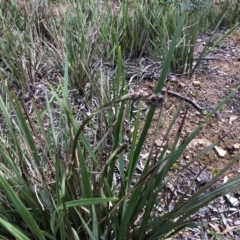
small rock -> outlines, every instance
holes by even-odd
[[[237,207],[239,204],[239,203],[238,199],[234,197],[229,194],[226,194],[225,196],[228,201],[233,207]]]
[[[222,157],[224,157],[226,154],[228,152],[223,149],[219,147],[215,146],[214,147],[214,148],[219,156]]]
[[[161,147],[163,145],[163,141],[160,139],[156,139],[155,142],[154,142],[157,147]]]
[[[235,176],[234,175],[233,173],[229,173],[228,175],[229,179],[231,179]]]
[[[237,143],[232,146],[236,149],[239,149],[240,148],[240,144]]]
[[[185,84],[181,82],[182,83],[180,83],[177,85],[181,88],[184,88],[186,85]]]
[[[193,81],[193,85],[196,86],[201,87],[201,82],[199,81]]]
[[[207,170],[210,171],[212,171],[212,166],[207,166]]]
[[[175,77],[171,77],[170,80],[172,82],[178,82],[177,78]]]
[[[212,144],[208,139],[204,138],[200,139],[193,139],[189,144],[187,147],[188,150],[190,148],[195,149],[197,147],[206,147]]]

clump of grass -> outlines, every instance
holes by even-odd
[[[198,14],[196,14],[196,16],[187,15],[186,20],[186,27],[182,29],[182,31],[172,59],[172,70],[176,72],[188,72],[192,70],[194,58],[194,50],[200,30],[202,16]]]
[[[47,12],[49,5],[38,5],[20,12],[22,21],[9,24],[6,20],[8,16],[15,16],[18,6],[13,0],[10,15],[1,15],[4,37],[0,43],[2,80],[0,101],[1,119],[0,153],[1,157],[0,170],[1,201],[0,234],[2,238],[41,239],[149,239],[171,236],[185,227],[194,225],[187,219],[201,207],[227,192],[232,192],[239,188],[239,176],[207,194],[203,194],[205,190],[217,181],[238,160],[238,156],[197,192],[189,196],[186,191],[170,211],[167,207],[160,214],[156,214],[156,208],[161,202],[160,196],[166,189],[166,177],[190,142],[203,126],[198,127],[178,146],[187,111],[183,117],[169,151],[166,143],[159,154],[153,157],[154,140],[150,143],[152,148],[141,173],[136,177],[137,166],[156,108],[160,108],[159,127],[156,132],[161,132],[161,121],[163,114],[163,99],[161,91],[173,60],[182,59],[181,68],[186,62],[191,66],[189,58],[177,55],[176,50],[186,31],[188,20],[185,9],[179,12],[175,5],[161,4],[156,1],[150,2],[147,6],[140,2],[128,1],[120,5],[119,11],[106,12],[96,10],[95,1],[81,1],[70,6],[63,16],[64,20],[52,17]],[[166,53],[163,57],[163,66],[154,95],[150,95],[142,91],[129,94],[122,60],[131,55],[141,56],[145,51],[149,53],[158,47],[158,55]],[[19,84],[18,88],[33,85],[40,81],[44,89],[42,106],[30,93],[30,108],[23,99],[11,86],[15,79]],[[70,92],[73,87],[77,89],[84,107],[79,109],[72,107]],[[143,129],[139,134],[139,126],[141,119],[141,101],[147,103],[149,107]],[[116,70],[114,77],[111,81],[102,67],[109,58]],[[177,175],[213,148],[213,144],[200,153],[187,166],[177,168]],[[167,140],[179,113],[179,108],[163,137],[163,143]],[[132,113],[130,105],[139,101],[134,123],[131,119]],[[48,62],[58,73],[57,77],[48,78],[51,68],[47,68]],[[86,95],[86,87],[88,83],[97,95]],[[185,48],[181,51],[192,56],[194,50]],[[230,96],[218,105],[215,112],[228,100]],[[170,13],[158,9],[159,7],[171,9]],[[129,127],[133,128],[130,134],[125,130]],[[118,179],[114,176],[118,165]],[[188,36],[187,43],[194,41]],[[127,156],[128,165],[124,164]],[[168,43],[168,52],[165,47]]]
[[[232,27],[230,26],[234,25],[240,21],[239,12],[240,8],[239,1],[235,0],[231,0],[233,1],[222,1],[218,3],[220,4],[212,4],[204,10],[205,14],[203,21],[204,22],[203,26],[205,26],[207,31],[212,27],[216,26],[219,22],[221,19],[221,23],[219,27],[222,29]]]

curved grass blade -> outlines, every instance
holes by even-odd
[[[46,239],[39,227],[30,213],[26,208],[22,201],[19,198],[12,188],[1,174],[0,177],[0,185],[8,199],[9,199],[9,202],[13,205],[16,210],[20,215],[27,225],[33,234],[39,238],[37,239],[44,240]]]
[[[30,238],[28,238],[25,234],[12,224],[11,224],[3,219],[1,217],[0,219],[0,225],[5,229],[13,236],[17,239],[22,240],[30,240]]]

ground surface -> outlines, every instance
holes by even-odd
[[[181,135],[181,140],[186,137],[201,123],[205,123],[204,128],[177,162],[176,168],[169,177],[171,180],[168,185],[167,191],[161,197],[168,205],[168,210],[174,206],[174,202],[188,189],[190,189],[189,195],[198,190],[200,186],[206,183],[235,157],[240,153],[240,90],[219,110],[217,115],[212,117],[204,114],[193,106],[189,109]],[[178,75],[171,72],[164,87],[179,94],[182,96],[190,98],[208,111],[213,109],[233,90],[240,84],[240,28],[238,28],[207,56],[191,78],[183,74]],[[172,239],[240,239],[240,216],[239,201],[237,205],[229,203],[226,198],[220,198],[198,212],[191,218],[202,220],[207,224],[202,228],[197,228],[187,229]],[[129,88],[135,91],[139,90],[143,90],[149,93],[154,92],[157,81],[161,71],[161,62],[147,57],[142,57],[141,59],[125,61],[125,66],[128,73],[128,78]],[[161,129],[154,140],[155,144],[155,151],[162,146],[162,138],[177,108],[181,105],[183,105],[179,119],[177,119],[172,131],[169,135],[168,141],[170,147],[185,111],[184,106],[187,102],[169,94],[165,98],[165,107],[163,116]],[[180,175],[178,179],[174,178],[174,171],[193,159],[200,151],[210,144],[219,140],[216,149],[212,150]],[[140,161],[144,164],[144,162],[150,149],[150,144],[156,132],[156,128],[159,118],[159,108],[154,117],[149,133],[148,138],[144,146]],[[43,82],[38,82],[35,86],[34,98],[39,105],[44,101]],[[227,176],[214,186],[216,188],[222,182],[227,180],[240,173],[240,164],[238,161],[228,172]],[[70,93],[70,102],[77,115],[79,111],[84,111],[79,106],[83,99],[77,99]],[[199,37],[196,49],[196,58],[203,48],[209,36],[204,35]],[[141,131],[148,108],[146,105],[146,110],[142,110],[142,123],[139,127],[139,132]],[[240,201],[240,191],[233,194],[233,197]],[[138,77],[133,77],[136,73],[140,73]],[[159,213],[165,211],[159,207]],[[145,68],[145,73],[140,70]],[[167,202],[171,198],[171,203]]]
[[[240,153],[240,92],[238,91],[218,112],[215,116],[205,115],[194,106],[190,105],[181,134],[181,140],[188,136],[200,123],[205,123],[204,128],[191,143],[184,153],[178,160],[174,170],[168,175],[169,181],[167,191],[159,197],[159,205],[154,214],[162,214],[166,209],[171,210],[176,202],[186,190],[189,190],[189,194],[194,193]],[[183,74],[170,73],[164,88],[175,92],[183,97],[187,97],[206,110],[206,112],[210,112],[232,91],[240,84],[240,28],[235,31],[208,55],[195,72],[191,78]],[[202,228],[185,229],[182,233],[171,239],[240,239],[240,217],[239,202],[235,205],[229,203],[226,198],[220,198],[202,209],[192,216],[192,219],[206,222],[206,225]],[[165,99],[164,112],[161,121],[161,126],[156,135],[156,130],[159,119],[159,114],[160,108],[157,109],[150,128],[147,140],[141,153],[140,166],[144,164],[150,150],[151,144],[154,140],[156,152],[152,155],[159,153],[163,137],[178,107],[182,106],[181,113],[167,139],[170,148],[185,111],[186,102],[168,93]],[[161,61],[144,56],[139,59],[129,59],[124,62],[130,92],[142,90],[152,94],[155,90],[157,80],[161,72],[162,65]],[[194,158],[198,153],[212,143],[217,142],[218,149],[213,149],[201,158],[201,161],[196,162],[192,165],[176,179],[175,171],[179,169]],[[84,100],[80,98],[76,98],[72,90],[69,95],[69,100],[74,113],[78,116],[78,112],[85,111],[91,112],[92,109],[85,109],[84,104]],[[43,84],[42,80],[35,84],[35,93],[34,97],[39,106],[44,105],[44,101],[41,96],[45,96],[42,90],[49,91]],[[212,187],[217,188],[221,183],[231,178],[240,173],[240,164],[238,161],[228,172],[227,176]],[[198,54],[203,48],[209,36],[204,35],[199,37],[195,55],[197,60]],[[145,105],[142,111],[142,121],[139,127],[139,132],[141,132],[149,106]],[[115,69],[108,66],[104,71],[109,74],[109,78],[114,79]],[[237,201],[240,201],[240,191],[233,194]],[[92,98],[93,109],[97,108],[96,99]]]
[[[167,88],[183,96],[191,99],[203,108],[206,108],[206,112],[213,110],[224,98],[240,84],[240,30],[236,30],[233,34],[226,39],[220,46],[205,58],[211,60],[205,60],[196,71],[192,78],[185,75],[171,75],[166,83]],[[217,145],[220,149],[225,150],[224,156],[220,156],[217,151],[211,151],[208,156],[204,160],[209,170],[220,169],[226,165],[239,151],[240,139],[240,92],[238,91],[227,103],[223,105],[215,116],[212,117],[199,111],[198,109],[191,107],[188,113],[181,137],[185,137],[201,123],[205,122],[207,124],[198,136],[199,141],[194,142],[189,150],[186,154],[187,158],[191,158],[195,156],[195,151],[205,145],[220,140]],[[186,102],[174,96],[168,95],[165,101],[164,125],[168,126],[178,106]],[[157,81],[156,79],[144,79],[137,88],[151,93],[154,92]],[[155,117],[156,123],[153,122],[150,131],[150,135],[155,132],[155,128],[158,118]],[[235,174],[240,172],[239,164],[231,169]],[[199,45],[196,50],[201,49],[205,39],[199,39]]]
[[[211,143],[218,141],[217,148],[212,150],[208,153],[181,175],[177,182],[175,178],[169,186],[169,191],[174,193],[176,200],[185,190],[190,188],[193,192],[199,189],[200,185],[206,183],[217,173],[229,163],[239,153],[240,139],[240,90],[217,112],[219,113],[212,117],[191,106],[188,112],[182,132],[182,139],[186,138],[200,123],[205,123],[204,128],[192,142],[178,161],[177,168],[185,164],[191,160],[202,150]],[[240,84],[240,29],[237,29],[209,54],[191,78],[185,75],[181,75],[171,74],[166,82],[166,88],[192,100],[202,107],[206,108],[206,111],[210,111],[216,107],[224,98]],[[194,218],[204,219],[207,224],[203,232],[199,229],[189,229],[172,239],[200,239],[202,233],[205,240],[206,239],[240,239],[240,223],[239,204],[235,206],[226,201],[226,197],[217,200],[195,214]],[[177,108],[181,105],[185,106],[185,101],[169,94],[165,100],[165,108],[162,121],[163,123],[161,130],[155,140],[156,149],[162,145],[162,137],[166,131],[170,123]],[[151,76],[145,78],[136,83],[130,75],[130,84],[131,88],[146,91],[150,93],[154,92],[157,81],[156,76],[160,63],[155,62],[155,73]],[[150,143],[155,134],[159,118],[159,110],[157,110],[154,117],[149,133],[148,140],[145,145],[142,156],[146,156],[150,150]],[[225,181],[240,173],[240,164],[238,161],[228,172]],[[185,111],[183,106],[182,113],[173,128],[167,142],[172,143],[182,117]],[[196,57],[203,48],[207,40],[207,36],[203,36],[199,38],[196,50]],[[143,68],[153,63],[150,60],[142,59]],[[240,200],[240,192],[236,192],[233,196]],[[144,111],[142,115],[143,123],[146,115]],[[216,188],[223,180],[214,186]],[[225,212],[220,215],[215,215],[220,212]],[[144,165],[144,159],[142,161]]]

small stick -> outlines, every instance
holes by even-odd
[[[167,89],[162,89],[162,92],[163,94],[167,92],[167,93],[171,95],[179,98],[189,103],[195,108],[200,111],[205,110],[205,108],[199,105],[195,102],[189,98],[183,96],[173,91],[165,90]]]

